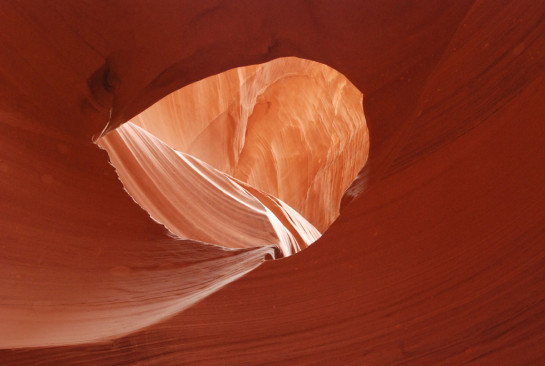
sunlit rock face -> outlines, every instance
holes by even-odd
[[[245,248],[276,245],[285,256],[298,252],[319,238],[320,232],[309,222],[314,222],[323,232],[338,215],[342,195],[366,160],[369,146],[368,133],[363,114],[362,95],[343,75],[323,64],[296,58],[282,58],[265,64],[238,68],[208,78],[188,86],[166,97],[127,123],[99,139],[97,143],[107,150],[126,190],[154,219],[163,224],[176,236],[234,248]]]
[[[129,122],[99,140],[99,144],[107,150],[111,160],[129,194],[158,221],[163,224],[179,238],[196,240],[233,248],[246,248],[276,245],[285,257],[306,248],[321,235],[311,224],[295,211],[280,201],[241,182],[190,155],[176,151],[154,136]]]
[[[205,79],[185,87],[169,95],[131,120],[178,151],[189,154],[232,176],[280,199],[300,213],[322,233],[338,215],[342,195],[366,161],[369,147],[368,131],[363,113],[362,94],[346,77],[326,65],[291,57],[274,60],[265,64],[237,68]]]

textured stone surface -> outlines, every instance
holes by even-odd
[[[542,364],[545,357],[545,213],[545,156],[544,105],[545,85],[545,3],[534,1],[324,1],[164,1],[68,2],[0,1],[0,210],[2,214],[0,236],[0,360],[7,365],[41,365],[317,364]],[[46,347],[9,350],[18,346],[47,346],[55,336],[69,334],[80,325],[67,322],[73,304],[95,308],[96,293],[111,293],[110,300],[124,303],[132,292],[105,278],[121,276],[139,293],[147,280],[157,286],[155,267],[168,258],[193,261],[175,251],[184,249],[126,195],[105,153],[89,141],[109,122],[110,129],[122,124],[169,93],[195,81],[235,67],[265,62],[281,56],[297,56],[322,62],[344,73],[362,92],[371,142],[368,162],[344,198],[340,216],[318,241],[301,253],[276,261],[268,261],[190,308],[129,335],[108,342],[77,345]],[[262,261],[264,252],[237,270],[249,271]],[[130,276],[143,266],[148,272],[144,279]],[[235,262],[225,268],[231,275],[237,271]],[[257,253],[249,250],[228,253]]]

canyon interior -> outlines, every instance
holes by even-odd
[[[262,0],[258,1],[78,1],[0,1],[0,365],[361,364],[377,365],[540,364],[545,362],[545,207],[545,3],[531,0],[319,1]],[[270,151],[300,144],[298,132],[277,126],[286,108],[312,114],[332,104],[294,103],[293,78],[269,85],[261,97],[241,92],[241,79],[249,83],[260,65],[281,65],[285,57],[312,60],[298,74],[315,72],[313,61],[338,71],[362,93],[369,144],[357,143],[343,155],[333,171],[363,168],[345,190],[346,180],[334,174],[316,180],[337,182],[328,199],[308,200],[298,189],[305,185],[313,198],[324,194],[322,183],[299,185],[310,176],[289,159],[269,173],[267,161],[282,154],[258,154],[260,138],[275,141]],[[195,173],[232,195],[206,221],[231,214],[224,208],[236,201],[251,211],[233,210],[230,225],[204,234],[227,238],[241,220],[246,237],[244,247],[203,244],[204,238],[180,240],[177,225],[164,222],[174,210],[165,210],[164,202],[149,200],[159,208],[154,221],[125,190],[107,152],[93,143],[101,138],[122,140],[113,149],[152,154],[160,152],[171,165],[147,164],[148,172],[163,174],[181,161],[187,169],[170,173],[191,180]],[[163,110],[184,115],[186,130],[179,130],[153,105],[186,86],[209,77],[216,78],[217,94],[191,94],[213,106],[208,111],[168,108]],[[322,125],[300,152],[312,157],[335,132]],[[239,130],[224,135],[218,131],[237,120],[256,127],[246,129],[251,154],[245,154]],[[323,235],[305,250],[278,260],[265,260],[301,250],[318,233]],[[225,104],[218,91],[234,93],[236,104]],[[267,66],[259,79],[274,78],[274,66]],[[208,193],[200,195],[188,188],[185,192],[205,201]],[[126,139],[128,135],[139,140],[137,150]],[[257,246],[249,245],[255,234],[263,239]],[[326,95],[331,87],[308,89]],[[191,142],[178,138],[193,130]],[[212,135],[222,137],[211,146]]]

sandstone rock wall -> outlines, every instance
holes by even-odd
[[[171,1],[61,2],[30,0],[0,2],[0,251],[0,360],[7,365],[232,364],[484,364],[542,364],[545,357],[545,305],[544,189],[545,42],[544,3],[536,1],[324,1]],[[90,138],[124,123],[179,87],[232,68],[265,62],[283,56],[296,56],[321,62],[341,71],[365,96],[364,105],[371,143],[368,162],[346,195],[339,218],[312,247],[290,258],[262,263],[266,252],[253,250],[219,251],[207,256],[195,246],[189,254],[125,194],[105,152],[97,149]],[[190,291],[179,293],[181,281],[206,275],[202,266],[224,255],[237,260],[223,262],[225,279],[244,276],[226,286],[212,277],[206,286],[216,291],[183,312],[170,308],[165,319],[141,317],[140,306],[162,309],[203,285],[189,282]],[[102,323],[121,330],[141,319],[152,320],[148,326],[120,338]]]

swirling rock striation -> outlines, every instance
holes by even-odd
[[[0,360],[7,365],[298,364],[482,364],[542,364],[545,357],[545,217],[544,128],[545,103],[545,3],[521,0],[401,1],[168,1],[77,2],[57,4],[40,0],[0,1],[0,211],[2,215],[0,235]],[[173,278],[172,291],[190,274],[161,273],[158,267],[168,258],[187,259],[181,242],[172,238],[124,193],[106,154],[89,141],[107,125],[111,131],[181,86],[236,67],[261,63],[283,56],[295,56],[322,62],[340,71],[365,94],[364,105],[371,143],[368,162],[344,196],[340,216],[314,245],[292,257],[260,264],[269,248],[228,251],[248,257],[250,264],[230,260],[225,271],[245,275],[185,310],[117,339],[81,345],[70,337],[84,319],[100,323],[104,309],[134,298],[136,307],[173,300],[164,289],[156,287],[159,298],[146,299],[148,287]],[[108,339],[100,327],[85,340]],[[200,265],[192,275],[207,273]]]
[[[300,251],[319,238],[320,234],[312,225],[294,210],[280,201],[243,183],[190,155],[176,151],[157,138],[134,124],[129,122],[99,139],[98,143],[107,150],[125,188],[128,192],[154,219],[163,224],[180,239],[191,239],[232,248],[249,248],[276,245],[284,257]]]

